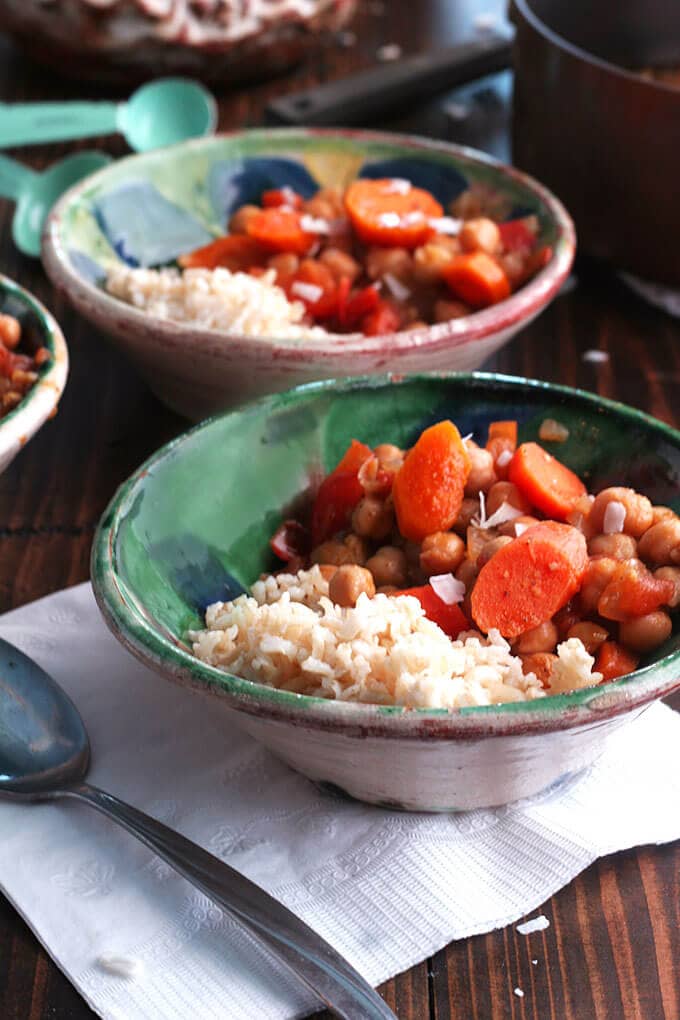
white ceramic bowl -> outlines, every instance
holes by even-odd
[[[0,275],[0,313],[10,314],[21,320],[24,331],[31,331],[36,346],[45,346],[52,352],[52,359],[40,370],[38,379],[20,403],[0,420],[0,472],[4,471],[14,458],[55,410],[65,385],[68,373],[68,351],[61,329],[54,318],[36,298],[8,278]]]

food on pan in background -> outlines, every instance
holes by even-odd
[[[632,488],[610,487],[592,496],[580,478],[537,442],[519,443],[516,421],[491,421],[484,447],[461,435],[452,421],[441,421],[424,430],[409,451],[387,443],[372,448],[354,439],[338,464],[322,481],[303,518],[284,521],[271,539],[272,550],[284,566],[282,572],[259,578],[248,595],[207,608],[205,630],[190,633],[195,655],[204,661],[256,682],[299,693],[349,701],[447,708],[529,700],[613,680],[635,670],[641,656],[663,643],[672,634],[671,612],[680,604],[680,520],[670,508],[655,505]],[[564,438],[564,428],[549,418],[549,433]]]
[[[178,259],[179,267],[159,270],[112,267],[106,283],[111,294],[154,315],[254,337],[298,337],[312,339],[330,334],[377,335],[416,329],[462,317],[502,301],[525,283],[551,258],[551,250],[538,243],[539,224],[535,215],[496,223],[493,196],[482,204],[482,190],[471,188],[458,197],[447,212],[430,193],[402,179],[357,179],[343,193],[324,188],[307,200],[288,187],[263,192],[259,205],[243,205],[231,215],[228,234]]]
[[[0,419],[15,408],[24,398],[38,379],[40,368],[52,358],[48,348],[42,346],[33,351],[24,349],[21,321],[10,315],[0,313]]]

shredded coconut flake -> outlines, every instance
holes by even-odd
[[[513,457],[513,453],[508,449],[502,450],[496,460],[496,464],[500,467],[503,468],[509,464]]]
[[[480,527],[487,529],[500,526],[502,524],[509,522],[522,515],[523,512],[505,501],[491,516],[485,519],[484,523],[480,524]]]
[[[302,299],[311,303],[317,302],[323,296],[323,289],[319,286],[301,281],[295,281],[291,287],[291,292]]]
[[[387,212],[379,214],[378,219],[379,224],[387,228],[395,228],[400,226],[402,221],[398,213],[392,212]]]
[[[526,531],[529,526],[528,524],[521,522],[514,524],[515,537],[519,537]]]
[[[624,529],[626,517],[626,508],[624,504],[618,501],[612,501],[607,504],[603,519],[603,534],[609,534],[622,533]]]
[[[406,179],[400,178],[392,178],[383,189],[384,193],[389,194],[408,194],[412,187],[411,182]]]
[[[407,300],[411,294],[411,290],[406,286],[397,278],[392,273],[385,273],[382,278],[388,289],[396,300],[401,301]]]
[[[526,935],[547,929],[550,925],[548,918],[544,915],[537,915],[539,916],[517,925],[517,931],[521,934]]]
[[[460,233],[463,224],[462,220],[446,216],[445,217],[431,218],[428,220],[429,226],[433,228],[437,233],[454,236]]]
[[[562,424],[554,419],[547,418],[543,420],[540,426],[538,435],[542,441],[562,443],[566,441],[569,437],[569,430]]]
[[[449,605],[455,604],[460,602],[464,599],[466,592],[466,587],[464,583],[456,579],[451,572],[445,574],[430,576],[429,582],[435,592],[442,601]]]
[[[330,222],[322,218],[312,216],[308,214],[303,214],[300,218],[299,222],[302,229],[307,232],[328,235],[331,231]]]

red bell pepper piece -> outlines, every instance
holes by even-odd
[[[312,545],[316,546],[347,526],[352,512],[365,493],[358,477],[360,467],[372,454],[372,449],[355,439],[352,443],[337,466],[322,482],[317,493],[312,510],[311,525]]]
[[[451,639],[455,639],[462,631],[470,629],[470,625],[458,603],[450,604],[446,603],[439,597],[430,584],[411,588],[397,592],[394,597],[408,595],[417,598],[421,605],[427,618],[438,625]]]
[[[324,264],[310,259],[304,259],[286,288],[290,299],[301,301],[314,319],[321,320],[329,319],[336,314],[338,307],[337,285],[334,276]],[[318,297],[312,300],[297,292],[295,286],[296,282],[317,288],[321,292]]]
[[[398,314],[390,305],[385,302],[381,302],[377,308],[364,317],[361,323],[362,332],[367,336],[377,336],[387,334],[398,330],[400,325],[400,320]]]
[[[506,252],[512,252],[531,249],[535,243],[536,237],[535,231],[531,229],[526,219],[516,219],[497,224],[500,236],[503,247]]]
[[[365,316],[377,309],[380,305],[380,295],[376,285],[369,285],[348,297],[343,307],[339,308],[339,318],[342,325],[352,328],[357,326]]]

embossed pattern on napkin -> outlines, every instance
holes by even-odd
[[[680,838],[680,716],[661,706],[652,706],[638,721],[615,734],[604,757],[586,774],[529,802],[459,815],[405,815],[330,797],[280,763],[240,731],[223,703],[182,689],[151,673],[125,653],[101,622],[89,585],[81,585],[1,617],[0,634],[35,657],[67,690],[83,715],[94,747],[91,780],[184,832],[276,895],[335,945],[375,984],[425,958],[451,940],[505,925],[537,907],[596,858],[619,848]],[[0,885],[93,1008],[103,1017],[130,1020],[243,1020],[300,1016],[315,1003],[230,919],[136,841],[84,806],[64,802],[31,807],[0,803]],[[116,959],[127,977],[97,961]]]

